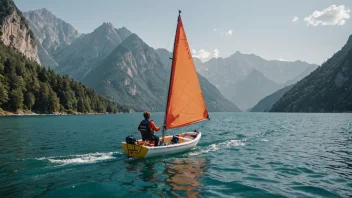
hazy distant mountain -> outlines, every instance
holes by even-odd
[[[293,79],[286,82],[285,85],[287,85],[283,88],[265,97],[258,102],[251,110],[251,112],[266,112],[270,111],[275,102],[276,102],[291,88],[292,88],[295,83],[307,76],[317,68],[319,66],[313,66],[308,68],[299,75]]]
[[[232,103],[223,96],[217,88],[213,85],[204,77],[198,73],[198,77],[200,82],[201,87],[207,107],[209,111],[233,112],[237,112],[241,111],[236,105]],[[171,62],[169,58],[170,57],[172,57],[172,53],[168,51],[165,49],[158,49],[156,50],[161,60],[164,65],[164,68],[168,69],[167,71],[169,77],[169,75],[171,67]],[[193,58],[195,64],[202,62],[197,58]]]
[[[91,33],[82,35],[72,44],[61,51],[54,57],[59,66],[56,70],[58,73],[65,74],[69,74],[73,78],[79,80],[89,73],[94,67],[102,61],[124,40],[132,33],[125,28],[115,29],[111,23],[104,23],[96,29]]]
[[[272,93],[279,89],[280,89],[281,85],[274,82],[268,79],[261,73],[258,70],[254,69],[249,75],[245,77],[245,79],[240,81],[233,85],[228,86],[226,90],[233,90],[225,93],[228,93],[224,96],[228,98],[233,98],[233,102],[240,107],[245,110],[250,108],[254,106],[257,102],[269,93]]]
[[[62,20],[58,18],[49,11],[46,8],[35,10],[22,13],[26,18],[29,24],[30,29],[33,31],[38,41],[37,43],[39,51],[38,54],[41,61],[42,65],[49,67],[55,67],[59,65],[51,58],[61,50],[71,44],[76,39],[80,36],[79,32],[71,25]]]
[[[352,112],[352,54],[352,34],[348,40],[348,41],[344,47],[309,75],[297,83],[288,91],[284,95],[280,100],[275,103],[271,111],[278,112]]]
[[[251,112],[269,112],[274,104],[276,102],[291,88],[295,85],[289,85],[291,86],[287,86],[279,90],[268,96],[267,96],[258,102],[251,110]]]
[[[285,85],[292,85],[296,83],[305,77],[308,76],[308,75],[319,67],[318,65],[313,65],[315,66],[309,67],[304,71],[293,79],[290,80],[285,83]]]
[[[318,67],[316,65],[298,61],[293,62],[275,61],[269,61],[252,54],[248,55],[237,52],[236,53],[227,58],[214,58],[204,63],[197,61],[197,71],[205,77],[220,90],[223,95],[243,110],[251,107],[264,97],[285,86],[284,83],[295,78],[307,70]],[[249,79],[254,80],[256,79],[256,82],[261,82],[252,87]],[[254,71],[255,71],[254,75],[247,77]],[[252,95],[248,93],[252,91]]]
[[[309,64],[305,62],[299,61],[292,62],[273,60],[266,60],[256,55],[252,54],[243,54],[237,51],[236,53],[227,58],[222,58],[212,59],[207,62],[205,62],[202,66],[198,68],[201,73],[213,73],[219,70],[223,72],[227,72],[231,68],[232,71],[237,73],[233,75],[240,77],[244,75],[248,75],[252,69],[256,69],[262,73],[267,78],[277,83],[282,84],[289,80],[293,79],[304,71],[308,68],[313,67],[319,66],[314,64]]]

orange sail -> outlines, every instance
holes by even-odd
[[[208,118],[208,113],[201,89],[196,70],[189,47],[187,40],[185,31],[182,23],[181,16],[179,16],[178,21],[175,40],[171,73],[167,106],[165,118],[166,129],[181,127],[203,121]]]

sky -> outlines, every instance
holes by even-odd
[[[98,0],[62,0],[58,1],[40,0],[14,0],[20,10],[25,11],[46,8],[58,17],[74,26],[81,33],[90,33],[104,22],[110,22],[117,28],[123,26],[135,33],[153,48],[165,48],[171,51],[172,48],[179,8],[182,12],[181,15],[190,47],[194,56],[198,57],[205,61],[213,57],[227,57],[238,51],[247,54],[255,54],[269,60],[282,60],[291,61],[300,60],[320,64],[327,60],[343,46],[352,32],[352,0],[297,0],[293,1],[285,0],[221,0],[217,1],[211,0],[180,0],[176,1],[166,0]]]

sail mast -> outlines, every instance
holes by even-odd
[[[173,69],[172,68],[174,65],[174,59],[176,51],[176,45],[177,32],[180,18],[181,10],[179,10],[179,13],[177,23],[175,37],[174,41],[173,54],[172,58],[169,59],[172,59],[172,62],[170,76],[169,86],[168,93],[167,102],[165,111],[164,122],[162,132],[162,143],[164,143],[166,128],[166,120],[168,107],[170,99],[170,91],[173,74],[172,76]]]

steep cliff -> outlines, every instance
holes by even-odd
[[[9,46],[15,49],[30,59],[35,61],[40,64],[40,61],[38,57],[38,52],[36,43],[34,35],[29,28],[27,24],[25,19],[22,14],[17,8],[12,0],[0,0],[0,31],[1,41],[5,44],[3,45]]]

